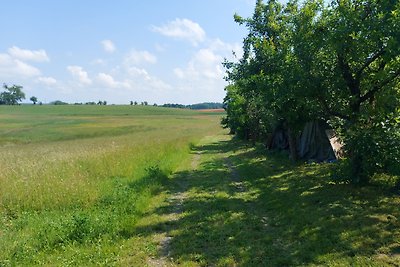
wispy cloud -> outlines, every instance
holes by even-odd
[[[112,53],[116,51],[116,48],[114,44],[111,40],[104,40],[102,41],[101,42],[101,43],[103,47],[104,50],[109,53]]]
[[[26,61],[45,62],[51,61],[50,60],[45,50],[41,49],[42,50],[34,50],[22,49],[16,46],[14,46],[8,49],[8,53],[14,58]]]
[[[129,65],[139,65],[144,63],[148,63],[153,64],[157,62],[157,57],[153,54],[147,51],[142,51],[132,50],[126,57],[125,59],[125,63]]]
[[[178,18],[173,21],[171,21],[164,25],[160,26],[152,26],[153,31],[157,32],[168,37],[185,40],[190,42],[195,46],[204,41],[206,37],[206,33],[199,24],[188,19],[182,19]]]
[[[36,82],[43,84],[47,86],[52,86],[56,84],[57,84],[57,80],[55,78],[51,77],[40,77],[36,79]]]
[[[179,68],[175,68],[173,71],[176,76],[181,79],[187,79],[194,80],[199,79],[200,82],[203,79],[218,79],[222,80],[223,76],[223,70],[221,64],[223,58],[219,55],[215,53],[210,49],[200,49],[192,58],[188,63],[185,69]]]
[[[92,80],[89,77],[87,72],[83,70],[83,68],[79,66],[68,66],[67,69],[70,72],[74,79],[75,79],[82,85],[90,85],[92,84]]]
[[[114,79],[111,75],[104,73],[100,73],[97,75],[97,79],[100,84],[107,87],[112,88],[116,88],[120,87],[121,88],[129,88],[129,83],[125,82],[119,82]]]
[[[18,59],[12,57],[8,54],[0,54],[0,76],[3,77],[17,77],[26,78],[38,76],[41,74],[41,71],[37,68],[26,63]]]
[[[188,62],[186,67],[182,68],[175,68],[173,71],[176,77],[180,79],[188,80],[192,80],[199,79],[200,84],[203,79],[222,80],[225,72],[221,64],[225,58],[235,60],[232,55],[233,53],[240,58],[243,52],[240,44],[236,43],[237,44],[226,43],[219,39],[215,39],[211,40],[206,40],[206,47],[199,49],[197,52],[193,54],[191,58]]]

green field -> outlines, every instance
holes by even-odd
[[[231,138],[219,125],[222,114],[152,107],[110,106],[0,106],[0,266],[26,266],[39,265],[62,266],[335,266],[398,266],[400,262],[400,197],[384,188],[373,186],[360,188],[332,180],[333,164],[316,165],[292,164],[285,155],[266,152],[263,146],[252,146]]]
[[[190,146],[205,136],[214,135],[221,130],[218,124],[221,115],[173,109],[146,107],[112,106],[0,106],[0,210],[1,214],[0,237],[0,265],[60,264],[115,263],[119,255],[134,234],[134,224],[149,204],[151,197],[157,192],[168,175],[175,171],[177,167],[189,159]]]

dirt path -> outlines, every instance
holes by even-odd
[[[231,176],[232,183],[235,187],[237,191],[242,192],[246,191],[247,190],[246,187],[241,178],[238,171],[237,170],[233,165],[230,159],[229,158],[225,158],[224,161],[225,165],[229,171]]]
[[[159,250],[159,257],[152,258],[148,261],[149,266],[159,267],[164,266],[173,266],[172,262],[170,246],[171,242],[173,238],[171,235],[169,230],[167,230],[161,234],[162,238],[159,242],[158,252]],[[179,220],[183,212],[183,204],[187,196],[186,191],[188,187],[188,184],[184,182],[180,182],[178,185],[178,191],[169,197],[167,201],[172,208],[170,213],[166,215],[168,218],[168,222],[173,222]],[[192,158],[191,165],[192,170],[196,170],[200,164],[201,158],[201,153],[197,152]]]

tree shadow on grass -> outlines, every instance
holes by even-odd
[[[226,141],[220,141],[207,144],[199,146],[194,145],[191,147],[192,153],[197,154],[195,153],[206,154],[217,154],[222,153],[235,152],[242,149],[248,148],[252,147],[249,144],[242,142],[232,140],[228,140]]]
[[[224,159],[216,159],[203,163],[198,170],[177,173],[167,187],[171,194],[185,194],[178,219],[154,225],[148,225],[136,228],[137,232],[143,234],[166,231],[172,238],[169,244],[169,254],[177,264],[189,261],[205,266],[215,265],[228,266],[289,266],[315,264],[327,265],[332,264],[366,264],[376,260],[382,263],[398,263],[399,235],[397,218],[399,218],[398,199],[377,188],[358,188],[343,184],[335,184],[330,180],[331,165],[291,165],[284,156],[268,154],[236,141],[225,141],[193,148],[194,153],[211,154],[226,153],[236,148],[238,152]],[[172,201],[164,206],[152,211],[161,215],[176,212],[176,202]],[[240,179],[233,179],[233,172],[237,172]]]

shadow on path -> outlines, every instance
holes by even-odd
[[[172,195],[185,195],[179,218],[159,224],[140,227],[137,231],[144,234],[167,231],[171,237],[169,241],[169,255],[176,264],[189,261],[201,266],[287,266],[317,264],[328,265],[345,263],[366,264],[377,259],[383,262],[395,264],[399,262],[400,242],[397,219],[400,215],[398,207],[399,198],[389,197],[377,188],[355,188],[349,185],[337,184],[330,181],[331,165],[292,166],[286,158],[280,155],[266,154],[261,150],[253,149],[240,142],[231,140],[219,142],[193,148],[193,152],[211,156],[211,160],[202,162],[198,169],[193,171],[185,171],[175,174],[167,188]],[[151,212],[163,215],[175,212],[177,203],[172,202]]]

